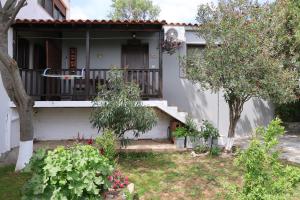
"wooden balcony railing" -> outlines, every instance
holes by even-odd
[[[46,77],[42,75],[45,70],[33,69],[20,69],[21,78],[22,78],[25,89],[29,95],[33,97],[36,100],[42,101],[81,100],[92,100],[97,94],[97,89],[99,85],[108,84],[108,73],[109,69],[89,69],[89,76],[85,73],[83,77],[71,79],[65,79],[57,77]],[[125,80],[129,82],[133,82],[138,84],[141,90],[141,98],[157,98],[161,97],[161,86],[160,69],[127,69],[123,71]],[[80,69],[75,70],[63,69],[55,70],[51,69],[51,74],[70,75],[81,75],[82,70]],[[89,80],[86,80],[87,76]]]

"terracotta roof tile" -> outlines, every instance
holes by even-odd
[[[19,24],[64,24],[69,25],[73,24],[77,25],[88,24],[92,25],[111,24],[116,24],[124,25],[128,24],[129,25],[143,24],[152,25],[161,25],[180,26],[198,26],[197,24],[187,23],[168,23],[164,20],[161,21],[157,20],[152,20],[154,21],[148,20],[130,20],[132,21],[124,20],[80,20],[82,19],[76,20],[72,20],[74,19],[68,20],[53,20],[33,19],[17,19],[14,24],[16,25]]]

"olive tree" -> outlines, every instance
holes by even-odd
[[[297,85],[297,80],[296,73],[289,69],[284,68],[281,61],[274,56],[272,50],[272,36],[273,32],[268,19],[271,13],[269,4],[261,5],[251,0],[220,0],[216,6],[212,5],[203,5],[199,7],[197,19],[200,24],[198,30],[199,36],[206,40],[206,49],[200,54],[194,54],[188,57],[186,66],[187,78],[197,83],[200,83],[204,89],[209,89],[213,91],[222,91],[225,100],[229,107],[229,122],[228,137],[226,149],[230,150],[233,144],[233,139],[235,135],[235,128],[243,110],[244,104],[253,97],[257,97],[276,102],[287,102],[292,100],[295,96],[294,90]]]
[[[97,96],[94,101],[94,106],[91,117],[91,122],[93,126],[99,130],[109,129],[114,131],[121,140],[125,139],[124,138],[124,134],[128,131],[132,131],[135,137],[139,137],[140,133],[144,133],[149,130],[151,130],[157,121],[156,113],[152,108],[143,106],[140,96],[140,90],[137,84],[125,81],[124,78],[125,71],[115,68],[108,73],[108,83],[104,85],[99,87],[99,91]]]
[[[8,31],[10,27],[14,21],[18,13],[22,7],[26,5],[26,0],[6,0],[3,6],[0,0],[0,71],[4,87],[10,99],[15,105],[19,115],[20,121],[20,138],[19,155],[18,160],[16,166],[16,171],[24,167],[26,162],[28,163],[33,151],[33,108],[34,102],[30,96],[26,92],[22,82],[17,63],[8,53]]]
[[[280,57],[284,61],[283,63],[286,68],[290,68],[295,69],[300,73],[300,14],[299,16],[300,10],[300,1],[290,0],[278,0],[274,2],[271,21],[274,32],[274,50],[275,56]]]
[[[110,18],[117,20],[156,20],[160,12],[160,8],[156,5],[155,6],[151,0],[112,0],[112,6],[111,4],[112,9],[111,13],[109,15]]]

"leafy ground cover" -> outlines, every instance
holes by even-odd
[[[241,171],[233,165],[233,159],[228,157],[200,157],[192,158],[189,153],[124,153],[120,155],[118,167],[124,174],[129,176],[129,181],[134,183],[137,191],[141,199],[149,199],[153,200],[158,199],[223,199],[222,191],[224,193],[223,182],[236,183],[242,183]],[[30,174],[13,172],[13,166],[8,166],[0,168],[0,199],[13,200],[20,199],[22,185],[30,178]],[[300,199],[300,185],[295,191],[294,200]]]

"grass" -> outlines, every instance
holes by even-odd
[[[30,178],[30,174],[24,173],[15,173],[14,170],[14,166],[6,166],[0,168],[0,199],[7,200],[16,200],[20,199],[22,187],[26,181]]]
[[[147,199],[151,200],[166,199],[170,200],[175,199],[207,199],[211,200],[218,199],[225,199],[222,195],[224,191],[223,186],[225,182],[241,184],[241,171],[233,165],[233,158],[211,157],[202,157],[192,158],[189,153],[129,153],[120,155],[118,168],[122,169],[123,174],[128,175],[131,182],[135,183],[135,188],[141,199]],[[22,173],[14,173],[14,166],[10,166],[0,168],[0,199],[11,200],[18,200],[21,196],[21,189],[24,183],[29,179],[30,175]],[[300,184],[295,191],[294,200],[300,199]]]
[[[134,153],[121,156],[119,166],[123,173],[128,175],[130,180],[136,185],[137,192],[142,199],[222,199],[221,193],[223,189],[223,182],[226,181],[240,183],[241,181],[239,170],[233,166],[233,160],[230,158],[218,158],[204,157],[192,158],[188,153],[158,154],[149,153],[145,154]]]

